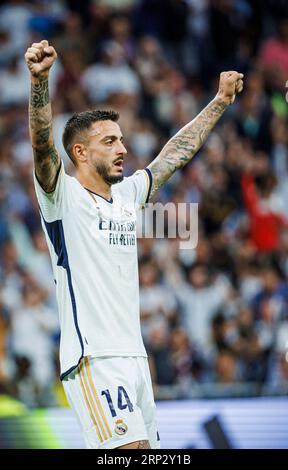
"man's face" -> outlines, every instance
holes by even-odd
[[[87,164],[91,167],[109,184],[114,184],[123,180],[123,160],[127,152],[127,151],[123,143],[123,137],[119,125],[115,122],[108,120],[103,121],[98,121],[92,124],[92,125],[88,132],[88,136],[86,148],[87,154]]]

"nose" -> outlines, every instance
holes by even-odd
[[[127,155],[127,150],[123,143],[120,140],[119,143],[117,150],[117,154],[120,154],[124,156]]]

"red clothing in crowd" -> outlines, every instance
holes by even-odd
[[[255,184],[254,177],[250,174],[246,173],[242,175],[241,183],[243,198],[250,220],[250,238],[259,250],[267,252],[275,250],[278,248],[281,229],[284,226],[288,227],[288,220],[282,215],[272,210],[274,209],[263,201],[257,192]]]
[[[288,43],[286,43],[277,38],[272,38],[267,40],[264,44],[260,53],[260,60],[264,66],[276,67],[282,71],[284,77],[286,77],[288,73]]]

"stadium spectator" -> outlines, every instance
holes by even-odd
[[[110,0],[79,2],[69,1],[3,0],[0,9],[0,329],[0,381],[2,387],[31,407],[54,404],[53,383],[58,370],[53,350],[58,337],[54,289],[47,249],[44,242],[32,180],[32,157],[27,120],[29,87],[23,54],[28,45],[46,35],[59,52],[59,60],[53,69],[50,90],[53,98],[54,136],[68,173],[73,175],[73,169],[61,143],[62,128],[72,112],[101,107],[111,107],[119,111],[128,154],[125,171],[127,175],[148,165],[168,138],[195,115],[211,97],[218,72],[229,67],[245,72],[246,91],[215,129],[198,157],[174,177],[159,191],[159,202],[199,203],[199,241],[195,250],[180,250],[179,238],[139,239],[141,318],[144,338],[151,355],[157,393],[163,397],[169,388],[177,387],[182,397],[205,394],[214,395],[238,393],[287,393],[287,350],[288,250],[287,227],[288,205],[287,124],[288,114],[284,88],[287,77],[287,5],[283,2],[218,1]],[[37,351],[44,367],[37,367],[32,356]],[[34,330],[35,343],[28,344]],[[165,220],[166,235],[170,220]]]
[[[255,183],[254,175],[247,172],[243,172],[241,182],[244,202],[249,215],[250,229],[250,238],[260,252],[268,252],[275,251],[279,245],[281,229],[287,226],[288,222],[287,218],[283,215],[284,209],[279,200],[273,192],[276,183],[275,176],[265,172],[258,181],[261,189],[257,191]]]
[[[207,266],[199,263],[193,265],[188,272],[188,282],[183,284],[178,287],[176,294],[180,304],[181,319],[180,322],[184,327],[191,342],[196,346],[200,348],[202,352],[206,355],[210,352],[211,344],[211,322],[213,317],[221,306],[227,300],[229,293],[229,283],[219,277],[214,279]]]
[[[108,99],[110,95],[114,93],[137,94],[139,90],[139,83],[138,78],[134,71],[130,68],[126,61],[123,47],[115,41],[110,40],[103,43],[102,47],[101,62],[88,67],[84,73],[82,79],[82,85],[87,92],[90,100],[92,104],[101,103]]]
[[[280,20],[277,26],[278,32],[277,36],[267,39],[260,50],[259,59],[269,84],[275,87],[276,86],[281,88],[287,79],[288,67],[288,16]]]
[[[54,402],[52,392],[52,386],[55,378],[54,361],[54,341],[53,337],[59,333],[59,321],[54,311],[48,308],[45,304],[47,296],[47,292],[42,288],[30,276],[25,279],[22,291],[22,301],[18,308],[14,308],[11,319],[11,354],[15,357],[19,367],[17,369],[21,376],[26,377],[31,385],[34,392],[26,404],[29,405],[34,400],[34,405],[43,406],[51,406]],[[25,362],[25,372],[23,366]]]

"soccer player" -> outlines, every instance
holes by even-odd
[[[127,153],[118,121],[118,114],[113,111],[88,111],[72,115],[66,124],[63,135],[63,144],[76,169],[76,177],[68,177],[53,142],[51,105],[48,90],[49,72],[57,56],[55,49],[44,40],[28,48],[25,59],[31,75],[31,93],[29,107],[29,125],[35,165],[34,180],[42,221],[52,261],[61,326],[60,356],[61,378],[66,394],[82,428],[87,447],[104,449],[123,448],[160,448],[155,416],[155,406],[146,353],[140,332],[138,270],[136,239],[136,211],[179,169],[189,162],[199,149],[218,120],[243,87],[243,75],[234,71],[221,73],[218,93],[203,111],[169,140],[160,153],[148,166],[129,177],[123,179],[123,163]]]

